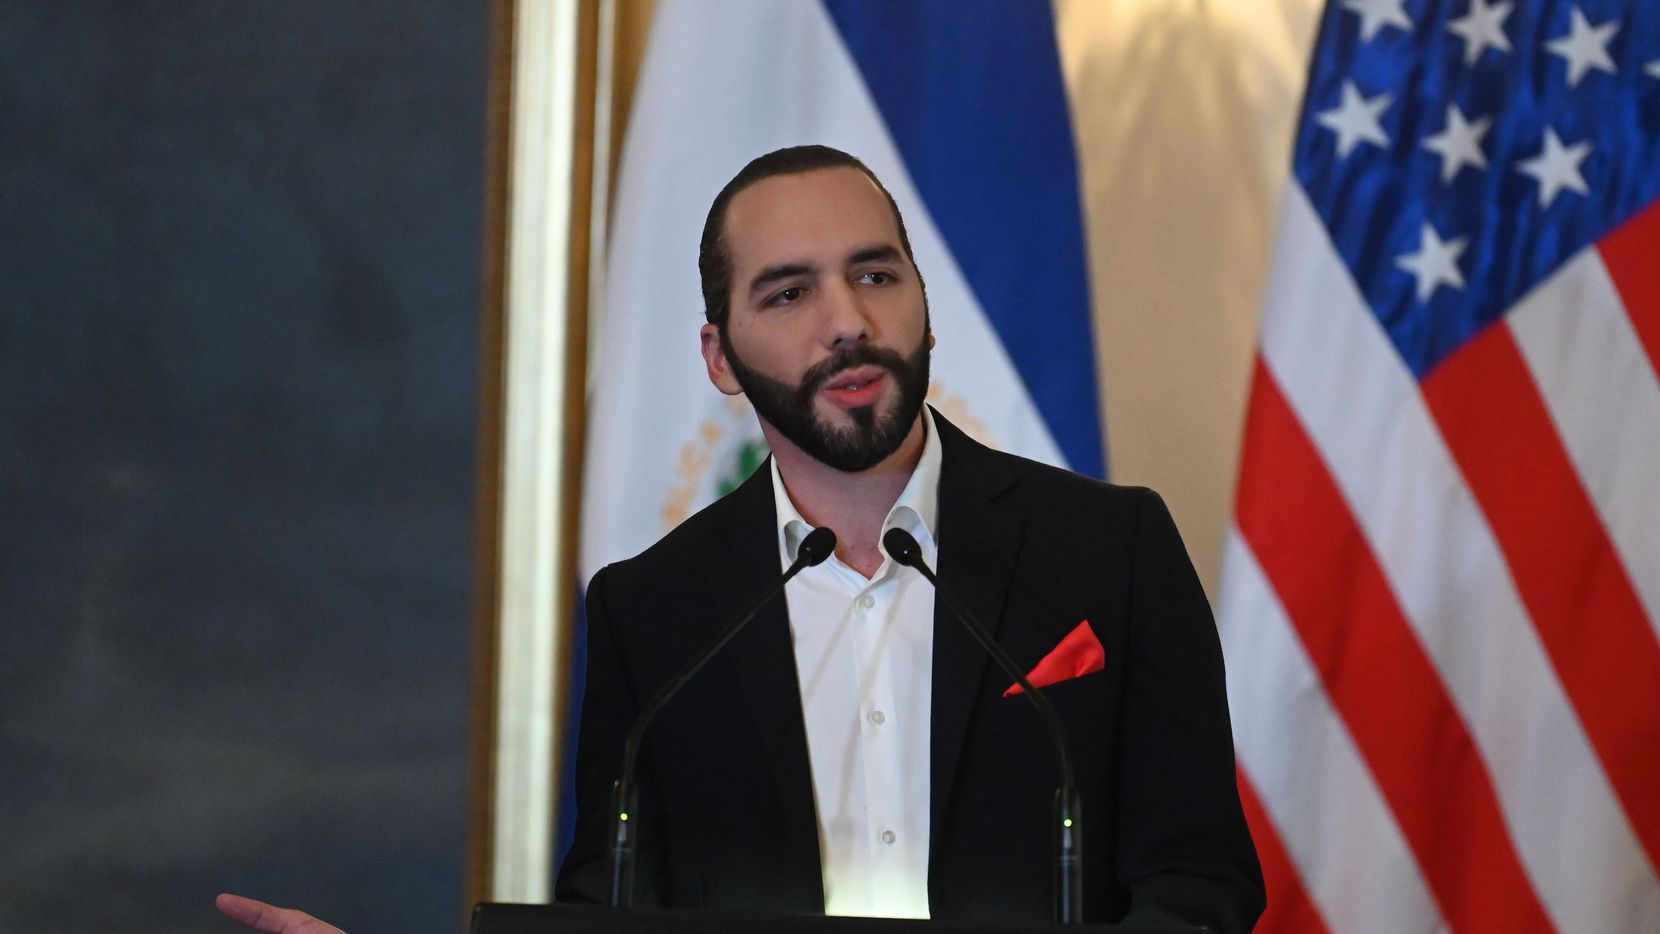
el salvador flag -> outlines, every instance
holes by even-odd
[[[1103,478],[1105,469],[1077,160],[1051,9],[1046,3],[991,0],[966,7],[948,0],[783,2],[771,0],[661,0],[653,23],[620,164],[601,307],[594,318],[579,565],[583,582],[607,563],[638,554],[685,518],[738,484],[766,455],[748,403],[721,395],[707,382],[696,333],[703,322],[696,253],[706,212],[716,193],[748,160],[777,148],[816,142],[859,156],[884,182],[901,208],[928,292],[936,336],[930,402],[961,428],[994,447]],[[568,754],[561,806],[561,853],[567,845],[572,816]],[[566,660],[570,689],[581,696],[582,658]],[[573,747],[578,704],[571,704],[565,747]]]

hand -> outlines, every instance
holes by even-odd
[[[341,930],[298,910],[281,908],[259,901],[232,894],[226,893],[218,895],[214,903],[220,911],[231,919],[268,934],[344,934]]]

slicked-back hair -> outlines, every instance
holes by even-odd
[[[804,145],[775,150],[752,160],[726,184],[713,201],[703,230],[698,258],[706,320],[724,330],[730,310],[732,260],[725,238],[725,220],[730,201],[739,193],[758,182],[769,178],[831,168],[851,168],[860,172],[872,181],[885,197],[894,217],[902,249],[921,281],[903,219],[893,197],[869,168],[855,156],[831,147],[820,145]]]

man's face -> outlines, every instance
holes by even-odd
[[[730,312],[724,330],[706,324],[701,338],[710,378],[725,393],[745,392],[760,417],[806,454],[838,470],[853,472],[872,468],[899,448],[917,419],[927,390],[931,341],[921,280],[901,248],[896,221],[884,195],[856,169],[834,168],[765,179],[739,193],[728,206],[724,235],[732,265]]]

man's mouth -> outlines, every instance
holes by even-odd
[[[877,366],[864,366],[839,372],[824,382],[822,392],[838,405],[845,408],[858,408],[874,404],[887,377],[886,370]]]

